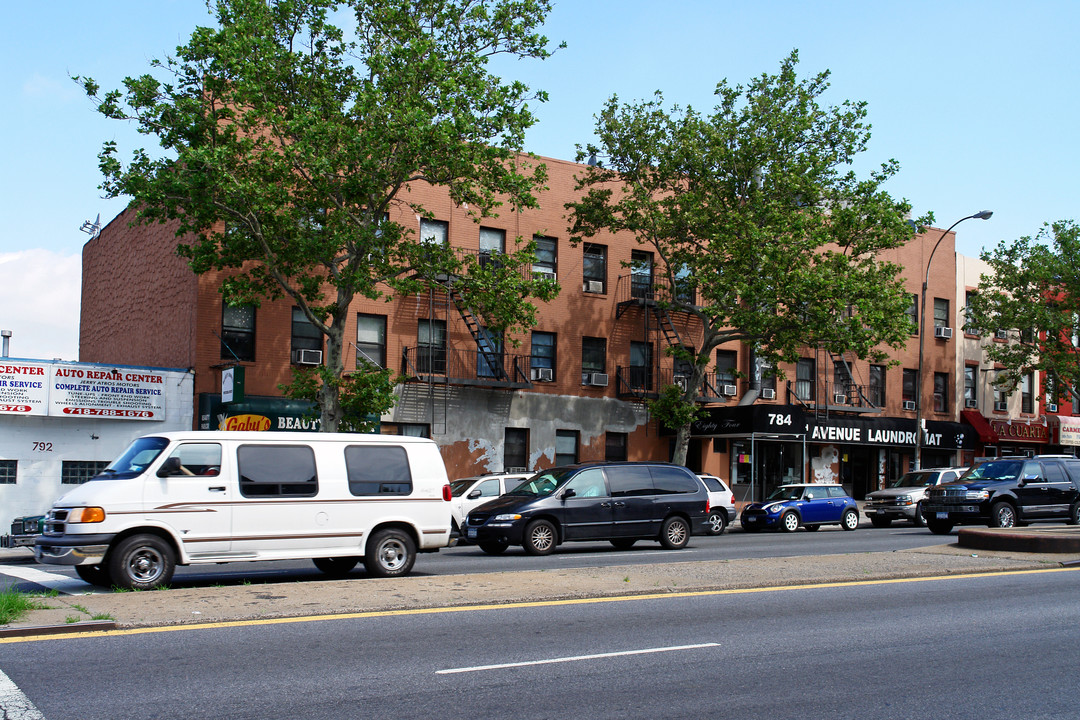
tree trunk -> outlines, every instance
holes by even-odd
[[[320,421],[320,432],[337,432],[343,415],[339,397],[340,391],[339,386],[333,382],[326,382],[324,378],[319,390]],[[339,318],[335,315],[332,319],[326,338],[326,347],[325,366],[334,379],[340,379],[344,372],[344,355],[343,351],[344,327],[344,317]]]

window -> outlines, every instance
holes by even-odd
[[[1027,373],[1022,376],[1020,383],[1021,399],[1021,413],[1032,413],[1034,409],[1033,377],[1031,373]]]
[[[693,373],[694,367],[693,362],[689,358],[694,357],[694,352],[692,347],[684,345],[680,347],[683,353],[673,357],[673,373],[675,377],[682,377],[689,378]]]
[[[312,350],[321,351],[323,342],[323,334],[320,329],[311,323],[301,308],[294,306],[292,310],[292,320],[291,343],[292,357],[294,364],[298,359],[300,350]]]
[[[593,293],[606,293],[607,246],[593,243],[583,243],[583,291]]]
[[[582,337],[582,383],[587,384],[590,380],[589,376],[593,373],[606,373],[606,338]]]
[[[556,367],[555,363],[556,357],[556,334],[547,332],[541,332],[533,331],[532,336],[531,357],[530,368],[541,368],[550,369],[554,373]]]
[[[401,435],[405,436],[431,438],[429,425],[421,423],[407,423],[381,422],[379,426],[379,434],[390,435]]]
[[[770,365],[762,364],[760,367],[760,386],[762,390],[770,390],[775,398],[776,392],[776,383],[777,381],[775,369]]]
[[[536,260],[531,268],[536,278],[556,280],[557,238],[542,236],[534,236]]]
[[[654,466],[650,468],[656,494],[672,494],[695,493],[702,484],[685,471],[677,467],[667,466]]]
[[[995,411],[1002,407],[1002,411],[1007,412],[1008,400],[1009,396],[1007,391],[1003,389],[997,388],[995,390]]]
[[[221,446],[216,443],[183,443],[169,457],[178,459],[179,465],[172,475],[181,476],[215,476],[220,474],[221,458]]]
[[[648,466],[616,466],[607,469],[607,474],[611,489],[612,496],[627,497],[651,495],[655,493],[652,474]]]
[[[387,320],[385,315],[379,315],[357,314],[356,367],[360,367],[366,363],[382,368],[386,368],[386,332]]]
[[[420,224],[420,242],[425,243],[448,245],[448,222],[429,219],[421,219]]]
[[[255,305],[231,306],[223,303],[222,316],[221,353],[221,359],[244,361],[255,361]]]
[[[317,475],[313,450],[307,446],[263,445],[242,445],[237,450],[237,458],[241,496],[246,497],[286,496],[295,497],[310,497],[317,494],[318,486]]]
[[[345,460],[350,493],[355,496],[386,495],[409,495],[412,491],[411,473],[406,451],[400,446],[354,445],[345,448]]]
[[[653,299],[653,253],[637,250],[631,250],[631,297],[637,299]]]
[[[446,375],[446,325],[444,320],[435,320],[421,319],[418,323],[418,337],[417,372],[426,374],[441,375]]]
[[[736,379],[737,351],[717,350],[716,357],[716,381],[718,385],[727,384],[731,385],[736,383]]]
[[[108,466],[108,462],[102,461],[62,461],[61,476],[61,484],[82,484],[99,474]]]
[[[10,459],[6,460],[0,460],[0,484],[15,484],[17,477],[17,460]]]
[[[556,430],[555,464],[559,466],[578,463],[578,444],[579,434],[577,431],[565,430]]]
[[[529,468],[528,454],[529,446],[529,431],[525,428],[506,428],[504,434],[504,456],[503,461],[505,470],[509,471],[510,468],[518,468],[526,470]]]
[[[934,373],[934,398],[933,400],[935,412],[947,412],[949,409],[948,405],[949,389],[949,373]]]
[[[834,361],[833,390],[834,394],[843,395],[845,398],[850,397],[853,385],[850,368],[846,361],[842,360]]]
[[[574,497],[588,498],[607,497],[608,493],[603,470],[599,468],[589,468],[575,474],[566,486],[566,490],[574,490]]]
[[[638,390],[652,390],[652,343],[632,341],[630,345],[630,362],[628,382],[631,388]]]
[[[972,316],[972,307],[973,301],[977,293],[969,289],[965,294],[965,312],[964,329],[965,334],[974,335],[980,335],[979,330],[975,327]]]
[[[480,331],[480,339],[478,343],[477,364],[477,376],[481,378],[500,378],[504,376],[503,363],[503,337],[501,332],[493,331],[481,326]]]
[[[964,399],[966,408],[973,408],[977,407],[977,380],[978,366],[965,366],[964,371]]]
[[[796,375],[795,394],[800,400],[807,401],[814,401],[816,396],[815,389],[816,363],[814,359],[806,358],[802,358],[797,361],[796,368]]]
[[[905,402],[916,402],[917,396],[917,390],[918,374],[917,370],[911,369],[904,369],[902,377],[902,400]]]
[[[935,298],[933,306],[934,322],[934,327],[950,327],[949,308],[949,300],[942,298]]]
[[[911,301],[906,312],[907,315],[912,327],[911,334],[913,335],[917,335],[919,331],[919,296],[914,294],[911,297]]]
[[[628,437],[627,433],[610,431],[605,433],[605,461],[611,462],[627,460]]]
[[[870,365],[869,370],[869,400],[872,405],[879,408],[885,407],[886,401],[886,367],[883,365]]]
[[[481,267],[497,266],[499,256],[505,253],[505,231],[500,229],[481,227],[479,231],[480,261]]]

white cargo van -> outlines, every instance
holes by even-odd
[[[100,474],[57,500],[46,519],[43,533],[35,542],[35,554],[39,563],[73,565],[81,578],[93,584],[145,589],[167,585],[176,565],[310,558],[323,573],[345,575],[362,559],[369,574],[382,577],[406,575],[413,566],[417,552],[435,552],[451,542],[451,493],[443,461],[435,443],[425,438],[360,434],[204,431],[200,432],[167,432],[140,437]]]

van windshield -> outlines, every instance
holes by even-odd
[[[566,482],[574,472],[568,468],[554,468],[536,474],[516,487],[507,494],[516,496],[539,497],[550,495],[558,486]]]
[[[142,437],[135,440],[118,458],[113,461],[98,475],[94,479],[105,480],[133,478],[141,474],[161,453],[169,444],[169,439],[158,437]]]

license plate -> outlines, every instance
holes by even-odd
[[[477,531],[476,528],[468,528],[467,531],[467,537],[471,539],[475,539],[477,535]]]
[[[942,519],[947,520],[949,516],[949,512],[937,512],[936,514],[936,518],[938,519]]]

